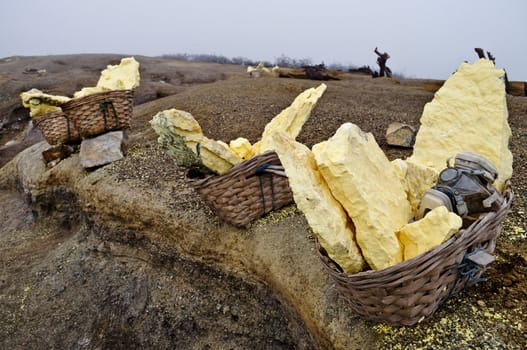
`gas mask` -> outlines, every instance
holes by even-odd
[[[455,213],[463,218],[480,213],[498,210],[503,202],[503,198],[500,192],[492,185],[497,177],[497,171],[493,164],[484,157],[476,153],[465,151],[456,155],[453,167],[450,163],[450,159],[447,160],[447,168],[442,171],[439,175],[436,185],[426,192],[420,202],[416,218],[419,219],[425,216],[427,212],[438,206],[446,206],[448,210]]]

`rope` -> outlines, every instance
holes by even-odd
[[[480,269],[478,265],[473,262],[469,261],[468,258],[483,250],[482,247],[478,247],[477,249],[472,252],[465,255],[462,261],[458,266],[458,269],[460,276],[468,276],[470,281],[476,283],[483,282],[488,280],[488,278],[477,277],[476,274]]]
[[[271,164],[266,162],[258,166],[255,170],[255,175],[260,176],[264,174],[266,169],[270,166],[271,166]]]
[[[483,282],[489,280],[486,278],[476,277],[476,273],[480,271],[480,267],[467,259],[484,249],[480,246],[472,252],[465,254],[462,261],[457,267],[458,275],[449,293],[441,303],[438,307],[439,310],[453,295],[462,277],[468,276],[469,280],[475,283]]]
[[[263,212],[265,215],[266,211],[266,205],[265,200],[264,187],[262,177],[263,173],[261,174],[257,174],[259,179],[259,186],[261,194],[261,197],[260,195],[262,202]]]
[[[67,122],[67,142],[70,142],[71,140],[70,123],[70,121],[68,117],[65,117]]]
[[[264,214],[267,213],[266,209],[266,205],[264,189],[263,176],[265,175],[269,175],[270,179],[271,191],[271,203],[272,205],[270,210],[274,210],[275,208],[275,195],[273,179],[273,174],[266,171],[266,169],[272,165],[273,164],[267,162],[262,164],[255,169],[255,173],[259,178],[259,184],[261,195],[262,205]]]
[[[115,120],[116,125],[116,129],[119,129],[120,125],[118,116],[113,101],[104,100],[99,103],[99,108],[102,113],[103,113],[104,125],[104,131],[108,130],[108,120],[107,122],[108,116],[108,106],[112,106],[111,107],[113,111],[113,116]]]

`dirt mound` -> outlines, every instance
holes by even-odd
[[[183,173],[158,145],[148,122],[160,109],[177,108],[193,113],[208,137],[227,141],[242,136],[256,141],[266,123],[305,89],[320,84],[316,81],[274,78],[249,79],[243,67],[191,63],[153,58],[135,57],[141,64],[142,86],[136,97],[145,99],[135,107],[128,152],[125,159],[90,172],[83,171],[75,154],[48,171],[39,158],[46,143],[36,143],[0,169],[0,198],[2,202],[0,238],[0,337],[1,348],[135,348],[230,349],[451,348],[497,348],[520,349],[526,346],[525,334],[527,251],[525,216],[526,173],[524,152],[527,100],[521,97],[508,96],[509,120],[513,133],[511,148],[515,157],[513,184],[517,196],[497,244],[496,261],[488,272],[490,280],[454,296],[434,317],[414,327],[395,328],[365,321],[350,310],[333,289],[315,253],[313,238],[303,216],[291,205],[257,222],[248,230],[239,230],[218,220],[181,178]],[[327,81],[328,88],[297,139],[309,146],[328,138],[344,122],[350,121],[371,132],[390,158],[405,157],[410,151],[386,146],[383,135],[390,122],[397,121],[418,127],[422,109],[433,96],[419,80],[393,82],[348,73],[339,81]],[[1,117],[10,119],[19,107],[16,102],[21,88],[37,87],[55,94],[60,85],[67,95],[81,86],[94,85],[99,71],[122,56],[87,55],[4,59],[0,64],[0,92],[13,102],[10,108],[3,104]],[[21,132],[4,127],[15,124],[3,123],[3,144]],[[24,67],[39,69],[24,73]]]

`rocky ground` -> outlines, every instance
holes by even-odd
[[[302,91],[321,82],[299,79],[247,78],[244,67],[186,62],[146,57],[135,57],[141,64],[141,86],[136,93],[136,103],[126,159],[89,172],[80,169],[77,154],[46,170],[39,154],[47,147],[38,131],[29,128],[27,111],[21,106],[18,93],[36,87],[50,93],[69,95],[82,87],[95,85],[100,71],[110,64],[117,64],[122,55],[75,55],[71,56],[15,57],[0,60],[0,200],[2,204],[0,215],[0,348],[26,349],[39,348],[111,349],[124,348],[233,349],[377,349],[392,348],[465,349],[469,348],[520,349],[527,347],[526,328],[527,298],[527,239],[525,218],[527,97],[508,96],[509,120],[513,133],[511,145],[515,163],[512,181],[516,196],[497,243],[496,261],[487,272],[490,280],[458,294],[430,319],[414,327],[396,327],[370,323],[352,312],[335,292],[315,253],[313,237],[303,217],[293,205],[273,213],[244,231],[219,221],[183,180],[183,173],[158,145],[148,122],[160,109],[176,108],[192,112],[209,138],[227,141],[240,136],[256,141],[267,122],[289,104]],[[418,127],[423,106],[431,100],[439,81],[376,79],[361,75],[341,74],[341,80],[325,82],[329,86],[297,139],[309,146],[329,138],[342,123],[350,121],[371,132],[391,159],[408,156],[412,151],[387,146],[383,135],[390,122],[399,121]]]

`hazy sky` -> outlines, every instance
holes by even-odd
[[[477,58],[474,48],[479,47],[495,55],[497,68],[506,68],[510,80],[527,80],[527,0],[443,0],[437,1],[415,0],[375,0],[371,1],[343,0],[270,0],[266,1],[226,0],[100,0],[85,1],[59,0],[2,0],[0,6],[0,57],[19,55],[39,55],[81,53],[110,53],[152,56],[177,53],[210,54],[273,61],[282,55],[297,59],[309,58],[314,65],[323,62],[358,66],[367,65],[377,69],[374,47],[391,54],[387,64],[395,72],[410,78],[428,78],[445,79],[464,61],[474,62]]]

